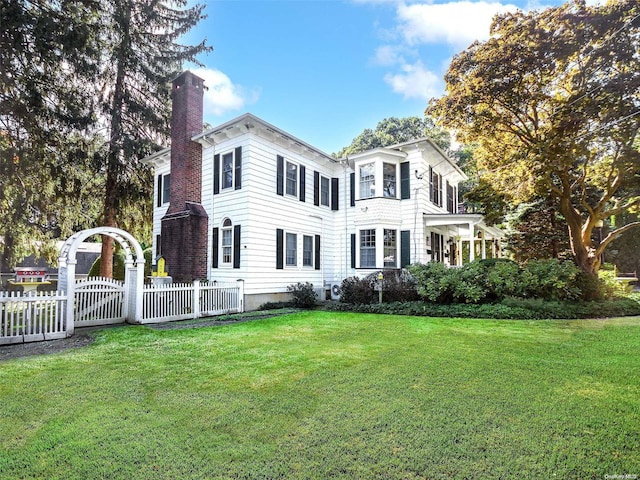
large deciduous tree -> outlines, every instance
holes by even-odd
[[[103,37],[104,63],[101,79],[103,86],[102,111],[108,134],[108,140],[103,159],[106,178],[103,207],[103,225],[122,227],[124,222],[121,214],[133,205],[140,207],[146,205],[146,214],[151,216],[151,176],[137,160],[153,151],[168,133],[170,113],[170,81],[178,75],[185,62],[199,63],[196,56],[211,49],[203,42],[194,46],[180,44],[178,40],[203,18],[203,4],[187,8],[187,0],[106,0],[102,3],[104,23]],[[113,238],[103,236],[101,275],[110,277],[112,273]],[[128,226],[134,227],[137,222],[131,221]]]
[[[478,145],[474,154],[483,178],[515,204],[550,196],[553,205],[566,221],[569,240],[575,261],[584,272],[595,275],[599,269],[602,253],[616,237],[640,224],[634,221],[610,230],[601,243],[592,241],[594,228],[607,218],[637,209],[640,205],[640,156],[638,136],[640,124],[640,4],[635,0],[620,0],[589,8],[583,0],[577,0],[559,7],[526,13],[520,12],[499,15],[494,18],[489,41],[475,43],[454,58],[446,75],[446,95],[430,103],[426,113],[457,132],[461,141]]]

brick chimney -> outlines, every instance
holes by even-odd
[[[208,217],[201,203],[202,167],[202,145],[191,140],[194,135],[201,132],[203,127],[203,80],[187,70],[173,81],[172,91],[171,142],[171,166],[170,203],[166,214],[161,220],[161,250],[166,262],[166,270],[173,279],[180,282],[207,278],[207,241]]]

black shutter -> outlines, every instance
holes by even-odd
[[[240,268],[241,244],[241,225],[234,225],[233,244],[233,268],[237,269]]]
[[[400,175],[401,179],[400,184],[401,199],[411,199],[410,184],[410,162],[404,162],[400,164]]]
[[[237,147],[235,150],[235,171],[234,176],[235,186],[235,190],[241,189],[242,185],[242,147]]]
[[[305,183],[306,177],[306,170],[305,166],[300,165],[300,182],[299,199],[300,201],[305,202],[305,198],[306,192],[305,188],[306,182]]]
[[[339,210],[339,179],[337,178],[332,178],[331,181],[331,210]]]
[[[162,205],[163,186],[162,183],[162,175],[158,175],[157,178],[157,207],[163,206]]]
[[[401,261],[400,268],[404,268],[409,265],[410,265],[411,261],[411,254],[410,249],[411,251],[410,238],[410,230],[401,231],[401,240],[400,244],[401,252],[400,257]]]
[[[314,244],[315,252],[315,270],[320,270],[321,266],[321,257],[320,252],[321,254],[320,245],[320,235],[315,235],[315,240]]]
[[[281,229],[277,229],[276,232],[276,269],[283,269],[284,264],[283,260],[283,249],[284,231]]]
[[[320,204],[320,176],[319,172],[315,171],[314,172],[314,205],[319,206]]]
[[[351,268],[355,268],[356,264],[356,234],[351,234]]]
[[[213,179],[214,185],[213,191],[214,195],[219,193],[220,185],[220,154],[215,154],[214,157],[214,175]]]
[[[213,246],[212,251],[212,267],[214,268],[218,268],[219,252],[219,228],[215,227],[217,228],[213,228],[213,235],[212,242]]]
[[[276,194],[283,196],[284,194],[284,158],[278,154],[277,159],[277,183]]]
[[[354,207],[355,205],[355,173],[353,172],[351,173],[350,174],[350,206]]]

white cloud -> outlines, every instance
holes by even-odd
[[[255,90],[249,90],[239,85],[234,84],[228,76],[222,72],[218,70],[206,68],[192,69],[193,73],[204,79],[204,84],[207,89],[204,93],[204,108],[206,112],[218,116],[222,115],[227,112],[241,110],[248,104],[256,102],[259,96],[259,91]]]
[[[433,97],[441,94],[443,87],[441,78],[426,68],[420,60],[414,64],[403,64],[400,73],[393,74],[389,73],[385,75],[384,79],[392,88],[394,92],[402,94],[405,99],[412,98],[427,100]]]
[[[517,6],[485,1],[474,2],[468,1],[461,1],[441,4],[419,4],[407,5],[403,3],[398,5],[397,12],[399,24],[398,26],[406,42],[410,45],[429,43],[446,43],[457,48],[464,48],[474,41],[487,39],[489,35],[489,30],[493,16],[498,13],[503,13],[517,10]]]
[[[380,66],[391,66],[396,65],[404,62],[404,57],[403,59],[402,52],[403,48],[400,46],[389,45],[385,45],[377,48],[373,60],[373,64]]]

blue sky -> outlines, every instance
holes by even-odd
[[[206,69],[190,68],[204,79],[209,89],[205,95],[205,121],[216,126],[248,111],[327,153],[337,152],[366,128],[374,128],[379,121],[387,117],[422,116],[429,98],[444,94],[443,77],[452,57],[475,40],[487,38],[492,17],[495,13],[518,9],[530,10],[563,3],[559,0],[412,1],[382,0],[219,0],[207,2],[206,13],[209,17],[188,34],[187,42],[195,43],[204,38],[215,50],[201,59]]]

